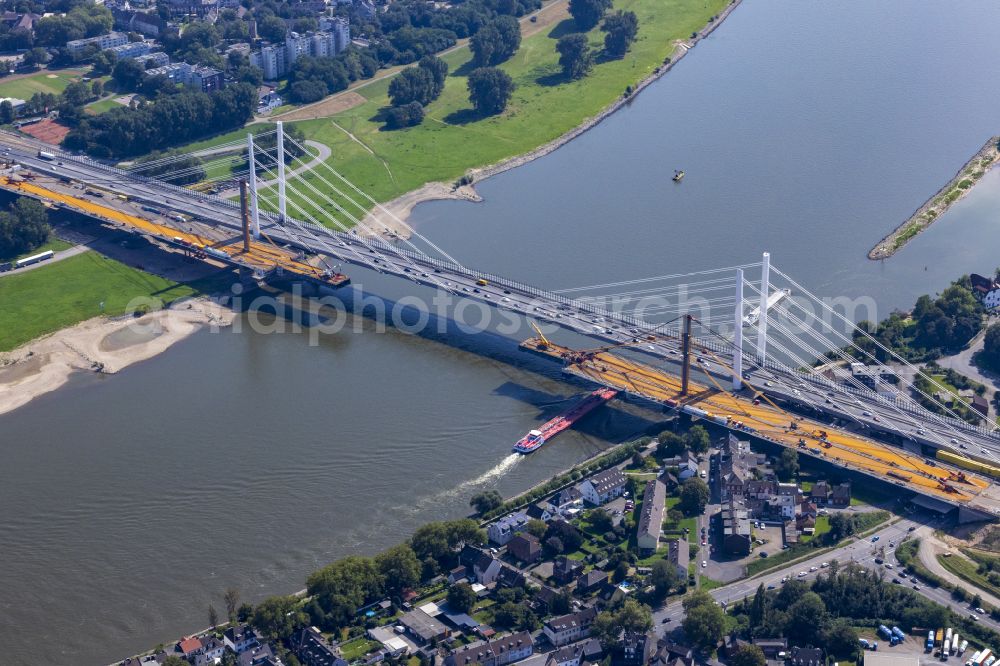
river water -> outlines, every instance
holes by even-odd
[[[475,490],[492,487],[511,494],[651,425],[651,415],[632,406],[598,412],[582,425],[523,461],[508,454],[511,442],[581,389],[562,382],[556,368],[517,353],[515,340],[496,335],[421,337],[396,332],[330,335],[310,347],[308,334],[262,335],[244,331],[197,334],[164,354],[113,377],[84,376],[0,420],[0,633],[5,663],[102,664],[207,624],[208,604],[221,608],[224,588],[235,585],[247,600],[298,590],[309,571],[349,552],[371,553],[400,540],[425,520],[463,515]],[[442,202],[418,206],[412,221],[463,262],[553,288],[751,262],[768,249],[777,265],[821,296],[873,296],[881,316],[967,271],[989,272],[999,261],[1000,172],[995,172],[933,227],[888,262],[869,262],[865,252],[951,176],[997,128],[1000,88],[993,84],[993,63],[1000,61],[1000,5],[986,1],[944,4],[885,2],[800,3],[793,0],[749,0],[673,71],[596,129],[545,158],[479,185],[485,204]],[[406,285],[358,273],[366,287],[394,299]],[[688,173],[679,187],[668,180],[676,167]]]

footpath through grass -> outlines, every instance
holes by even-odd
[[[460,48],[444,57],[451,69],[442,95],[427,107],[427,116],[419,127],[385,132],[380,111],[388,105],[389,78],[357,90],[368,102],[328,118],[295,123],[308,137],[333,148],[332,166],[375,199],[383,202],[433,181],[453,182],[471,168],[489,165],[531,151],[573,129],[620,98],[627,86],[634,86],[654,71],[673,51],[675,42],[703,29],[711,18],[719,13],[730,3],[720,0],[617,0],[612,11],[629,10],[636,12],[640,24],[638,39],[623,59],[606,61],[601,57],[591,73],[583,79],[571,82],[562,76],[555,47],[558,38],[576,30],[570,18],[523,40],[520,50],[502,67],[518,85],[504,114],[486,118],[476,117],[469,104],[466,82],[471,69],[469,48]],[[590,43],[598,53],[603,49],[603,34],[597,28],[589,33]],[[329,187],[312,177],[312,184],[329,193]]]
[[[113,316],[125,314],[127,304],[136,297],[153,297],[168,302],[197,293],[196,286],[180,284],[137,270],[94,252],[88,252],[19,275],[0,276],[0,351],[7,351],[38,337],[102,314]]]

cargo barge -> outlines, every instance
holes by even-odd
[[[548,421],[538,429],[532,430],[518,441],[513,448],[514,452],[528,454],[538,449],[547,441],[571,426],[596,408],[606,403],[618,395],[618,391],[608,388],[601,388],[592,392],[572,406],[568,411]]]

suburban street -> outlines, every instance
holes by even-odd
[[[852,562],[874,569],[882,567],[874,562],[877,547],[885,546],[885,561],[892,564],[894,568],[899,566],[888,543],[898,544],[905,536],[919,537],[931,534],[934,527],[909,519],[902,519],[865,537],[856,539],[849,543],[834,550],[800,562],[771,570],[757,576],[740,580],[712,590],[708,593],[723,606],[753,595],[762,583],[768,589],[781,587],[783,577],[812,580],[825,569],[821,565],[836,560],[841,564]],[[655,630],[661,634],[668,633],[685,617],[681,600],[677,600],[653,612]],[[947,590],[931,587],[921,582],[917,584],[919,594],[962,615],[974,614],[967,605],[956,602]],[[978,621],[996,630],[1000,630],[1000,624],[987,615],[977,615]],[[904,585],[913,588],[914,583],[908,578],[903,580]],[[893,572],[885,571],[887,578],[893,578]],[[873,536],[879,536],[878,542],[872,543]],[[909,532],[910,526],[915,528],[913,532]]]

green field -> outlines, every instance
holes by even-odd
[[[460,48],[444,57],[451,69],[442,97],[427,106],[427,116],[420,127],[384,132],[379,110],[386,106],[389,78],[357,90],[369,102],[326,119],[296,123],[308,137],[333,147],[332,166],[375,199],[383,202],[432,181],[454,182],[470,168],[491,164],[529,151],[571,130],[621,97],[626,87],[637,84],[672,54],[674,42],[704,28],[709,18],[722,11],[728,3],[724,0],[616,0],[614,8],[634,11],[639,17],[639,36],[624,59],[599,62],[583,80],[567,81],[562,76],[555,47],[557,38],[574,30],[570,18],[524,40],[519,51],[503,66],[518,86],[506,111],[497,117],[475,117],[468,101],[465,76],[470,70],[469,48]],[[603,35],[597,28],[589,34],[594,49],[601,50]]]
[[[70,82],[79,78],[85,74],[87,70],[79,69],[67,69],[50,71],[43,70],[36,74],[26,77],[8,80],[0,79],[0,97],[11,97],[26,100],[29,100],[35,92],[58,94],[62,92]]]
[[[180,284],[137,270],[93,252],[87,252],[50,265],[20,274],[0,277],[0,321],[0,351],[10,350],[35,338],[101,314],[120,315],[126,313],[126,306],[134,297],[151,297],[167,302],[197,293],[194,286]]]
[[[122,107],[123,105],[115,101],[116,94],[115,96],[110,97],[93,102],[85,106],[85,110],[93,114],[100,114],[112,109]]]

